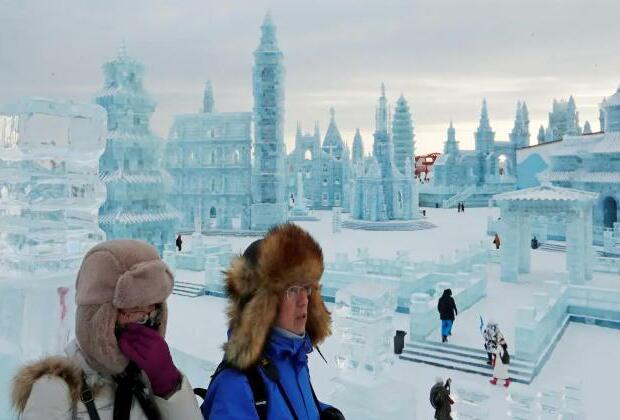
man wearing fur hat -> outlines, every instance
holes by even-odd
[[[173,276],[154,248],[144,242],[129,240],[113,240],[96,245],[85,256],[77,277],[76,288],[76,339],[67,346],[67,357],[49,357],[21,369],[16,376],[13,385],[13,404],[23,420],[39,419],[54,420],[80,419],[85,420],[166,420],[181,419],[198,420],[202,418],[190,384],[175,366],[164,338],[167,319],[166,299],[172,291]]]
[[[320,295],[319,283],[324,267],[321,247],[307,232],[293,224],[282,224],[271,229],[264,238],[251,244],[242,255],[233,260],[226,274],[226,284],[228,296],[229,338],[224,347],[224,359],[213,376],[202,409],[205,419],[215,420],[234,419],[253,419],[286,420],[345,419],[339,410],[319,402],[312,388],[308,366],[308,354],[331,333],[331,318]]]

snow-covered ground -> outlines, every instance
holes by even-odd
[[[475,390],[490,396],[483,404],[491,419],[507,418],[510,395],[518,394],[533,395],[544,390],[561,387],[573,379],[581,380],[583,391],[583,402],[589,419],[611,418],[607,410],[614,393],[614,379],[620,377],[620,364],[613,359],[612,350],[620,347],[620,331],[587,325],[570,324],[545,367],[531,385],[512,384],[508,390],[490,385],[485,377],[400,360],[394,355],[394,366],[386,376],[405,383],[415,400],[411,418],[430,419],[433,413],[428,401],[428,392],[436,376],[452,377],[457,400],[459,388]],[[397,250],[408,250],[411,258],[416,261],[435,260],[442,254],[449,254],[458,249],[467,247],[467,243],[492,240],[485,235],[487,215],[497,216],[497,209],[480,209],[466,209],[465,213],[458,213],[454,210],[427,209],[428,220],[438,226],[434,229],[408,232],[372,232],[343,230],[337,234],[331,234],[331,212],[318,212],[320,222],[299,222],[316,237],[323,247],[326,260],[333,260],[337,252],[347,251],[354,257],[357,247],[367,247],[372,256],[394,258]],[[532,253],[532,272],[521,278],[522,284],[510,284],[499,281],[499,265],[489,264],[487,297],[460,315],[457,319],[451,341],[456,344],[480,347],[479,316],[496,318],[509,342],[514,342],[514,316],[517,307],[531,303],[532,294],[542,288],[541,284],[544,280],[555,279],[564,268],[566,254],[537,250]],[[207,296],[196,298],[172,296],[170,300],[170,322],[167,336],[172,346],[192,355],[216,364],[222,357],[221,346],[226,338],[225,299]],[[338,343],[330,337],[321,348],[328,361],[328,365],[317,355],[310,356],[311,372],[319,397],[331,395],[334,386],[332,380],[337,372],[333,359],[338,349]],[[620,276],[595,273],[592,285],[620,288]],[[234,250],[240,252],[255,238],[227,238]],[[183,281],[200,281],[202,274],[179,270],[176,277]],[[395,328],[408,330],[408,315],[396,314],[394,322]],[[207,386],[209,378],[191,375],[194,386]],[[433,337],[439,338],[439,330]]]
[[[534,395],[539,392],[563,386],[574,378],[582,382],[584,407],[590,419],[614,419],[608,407],[613,405],[616,378],[620,377],[620,365],[613,355],[620,346],[620,331],[588,325],[570,324],[546,365],[531,385],[512,384],[509,389],[491,386],[485,377],[401,360],[394,356],[394,366],[385,374],[401,394],[410,395],[412,402],[410,419],[432,419],[433,413],[428,401],[428,392],[436,376],[451,377],[458,411],[463,389],[489,396],[482,404],[491,419],[508,418],[509,399],[522,395]],[[465,214],[449,209],[427,209],[428,220],[436,225],[435,229],[403,232],[375,232],[343,230],[337,234],[331,233],[331,212],[316,212],[321,221],[299,223],[316,237],[323,247],[326,261],[334,261],[336,253],[348,251],[353,259],[359,246],[367,248],[373,257],[395,258],[397,250],[407,250],[411,259],[416,261],[437,260],[442,254],[450,255],[454,250],[466,248],[470,243],[483,241],[491,245],[492,238],[486,236],[487,215],[497,216],[498,209],[466,209]],[[192,366],[187,373],[195,387],[206,387],[212,370],[222,358],[221,347],[226,338],[226,299],[209,296],[191,298],[174,295],[169,298],[169,320],[167,339],[176,352],[177,362],[183,367]],[[499,282],[499,264],[487,264],[488,282],[487,297],[458,315],[451,339],[451,343],[477,347],[482,345],[479,329],[479,316],[496,318],[509,343],[514,342],[515,308],[531,303],[533,293],[539,290],[543,281],[557,278],[565,266],[565,254],[537,250],[532,252],[532,272],[520,278],[520,285]],[[331,399],[334,389],[333,379],[338,372],[334,360],[339,345],[334,338],[328,338],[321,349],[327,360],[327,365],[317,353],[310,356],[311,375],[319,398],[338,405],[338,401]],[[620,289],[620,275],[595,273],[591,285]],[[234,252],[242,252],[255,238],[219,238],[206,239],[230,241]],[[177,270],[177,280],[203,282],[203,273]],[[409,329],[409,315],[394,314],[394,329]],[[0,380],[0,391],[6,396],[8,392],[7,383]],[[184,237],[184,246],[191,247],[191,237]],[[0,354],[9,346],[0,342]],[[439,339],[439,328],[430,339]]]

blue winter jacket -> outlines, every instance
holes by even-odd
[[[282,386],[299,420],[318,420],[320,415],[312,394],[308,365],[308,353],[312,352],[312,345],[309,337],[290,337],[276,330],[272,330],[266,344],[264,353],[277,368]],[[210,385],[204,402],[201,407],[202,414],[205,420],[258,420],[258,415],[254,406],[253,394],[246,376],[242,373],[235,369],[230,368],[224,370],[216,376]],[[277,384],[270,379],[259,369],[265,384],[268,404],[268,410],[267,415],[269,420],[289,420],[294,418],[291,414],[285,400],[280,393]],[[321,411],[330,406],[320,402]]]

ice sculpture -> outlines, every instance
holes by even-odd
[[[397,104],[393,128],[394,134],[389,129],[389,109],[384,85],[382,85],[376,113],[376,127],[373,146],[373,159],[368,162],[356,179],[351,200],[352,205],[351,218],[356,221],[344,223],[344,227],[367,229],[371,228],[380,230],[382,224],[386,229],[397,229],[428,228],[414,221],[419,218],[417,185],[414,181],[411,160],[414,152],[413,131],[409,109],[406,101],[402,95]],[[399,224],[381,223],[395,220],[403,221]],[[395,155],[400,159],[397,165]],[[398,154],[394,155],[396,145]]]
[[[97,95],[96,102],[106,109],[108,117],[108,137],[105,151],[100,160],[100,176],[107,188],[107,199],[99,211],[99,224],[106,233],[108,239],[123,238],[139,239],[148,241],[162,253],[165,245],[173,246],[175,237],[178,214],[166,201],[165,174],[161,169],[162,140],[150,132],[149,119],[155,109],[155,103],[142,86],[143,66],[129,56],[123,45],[117,57],[103,66],[105,77],[104,89]]]
[[[105,190],[97,175],[99,158],[105,147],[106,121],[105,111],[98,105],[30,98],[0,107],[0,268],[0,353],[0,384],[4,382],[19,362],[62,351],[73,324],[73,300],[69,298],[82,257],[87,250],[105,238],[97,223],[97,211],[105,196]],[[0,398],[0,413],[6,412],[3,399],[9,394],[2,392]]]
[[[413,399],[413,392],[410,385],[405,385],[396,378],[389,377],[389,370],[395,357],[392,352],[393,314],[396,307],[396,292],[390,286],[361,282],[348,285],[336,293],[336,308],[333,312],[336,338],[340,343],[336,361],[341,373],[334,380],[335,387],[332,399],[339,402],[339,406],[350,418],[387,419],[415,418]]]
[[[253,70],[253,77],[255,145],[253,184],[252,188],[253,202],[251,209],[251,230],[265,230],[274,225],[285,221],[287,217],[287,204],[285,200],[285,148],[283,136],[284,112],[284,67],[282,63],[283,55],[277,44],[276,33],[276,28],[272,21],[270,14],[267,14],[261,27],[262,34],[259,47],[254,53],[255,59]]]

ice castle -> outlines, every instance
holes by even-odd
[[[552,109],[548,116],[548,125],[546,129],[541,125],[537,137],[538,144],[561,140],[565,136],[578,135],[582,134],[582,129],[579,124],[579,114],[577,110],[575,101],[572,94],[568,101],[554,99]],[[590,124],[586,121],[583,131],[586,132],[591,131]]]
[[[366,225],[380,228],[375,222],[400,221],[413,221],[419,218],[417,185],[414,181],[412,167],[412,162],[414,150],[413,129],[409,108],[405,99],[401,94],[396,107],[392,130],[390,130],[389,108],[385,92],[385,86],[382,85],[376,113],[373,149],[373,158],[358,167],[359,171],[356,175],[351,199],[352,203],[351,217],[354,221],[346,221],[342,226],[362,228]],[[407,229],[415,228],[407,223],[401,223],[398,228]],[[398,154],[395,154],[394,141],[398,140]],[[359,147],[356,147],[357,160],[360,156]],[[356,223],[356,221],[364,221],[372,223]],[[401,162],[394,161],[397,155]],[[399,170],[399,164],[402,164],[403,171]]]
[[[108,135],[105,151],[99,162],[99,173],[107,189],[107,198],[99,211],[99,223],[109,239],[122,238],[134,238],[148,241],[162,253],[166,244],[174,244],[178,214],[167,202],[165,193],[165,180],[167,175],[162,169],[161,153],[163,146],[162,140],[150,132],[149,121],[156,104],[144,89],[142,84],[143,66],[128,55],[125,47],[122,46],[117,57],[104,65],[105,83],[103,90],[97,95],[95,102],[105,108],[107,112]]]
[[[460,201],[469,206],[487,206],[490,198],[495,194],[516,189],[517,181],[517,173],[516,150],[529,145],[529,114],[525,102],[517,104],[514,126],[509,136],[509,141],[495,141],[495,134],[490,124],[486,100],[483,100],[478,129],[474,134],[475,140],[475,150],[460,150],[452,122],[449,127],[443,153],[434,163],[431,183],[420,185],[420,202],[426,206],[455,207]]]
[[[549,155],[550,166],[548,170],[539,175],[539,180],[550,182],[556,186],[572,188],[599,193],[593,209],[593,238],[595,244],[602,244],[604,229],[612,229],[620,217],[620,87],[612,96],[604,100],[600,106],[602,118],[603,132],[586,135],[567,135]]]
[[[286,193],[285,150],[283,135],[284,113],[284,77],[283,54],[277,45],[276,28],[268,12],[261,27],[262,34],[259,46],[254,53],[255,60],[253,70],[254,122],[254,164],[252,176],[252,193],[253,203],[251,207],[251,230],[265,230],[274,225],[285,221],[287,217],[288,206],[285,197]]]
[[[349,180],[351,176],[350,155],[349,149],[343,140],[336,124],[335,111],[332,107],[330,111],[330,122],[324,139],[321,145],[320,133],[318,123],[316,121],[313,134],[303,133],[301,125],[297,125],[294,150],[287,157],[289,196],[297,200],[296,193],[297,174],[301,172],[305,198],[309,201],[309,206],[314,209],[330,209],[334,207],[343,207],[345,211],[349,211]]]
[[[216,112],[212,84],[208,82],[204,91],[202,112],[176,116],[170,132],[166,152],[166,166],[173,179],[173,187],[168,199],[180,213],[180,231],[193,231],[198,220],[202,222],[202,228],[215,229],[249,229],[250,223],[251,189],[251,155],[252,139],[251,132],[252,114],[248,112]]]

